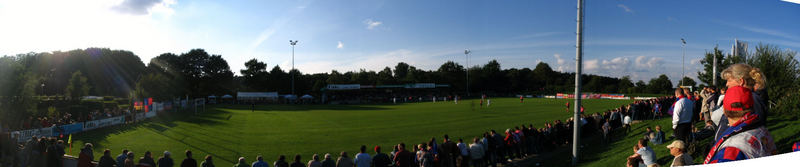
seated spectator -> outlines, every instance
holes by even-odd
[[[664,132],[661,130],[661,126],[659,125],[656,126],[656,130],[657,131],[653,132],[653,137],[650,141],[654,144],[658,145],[662,144],[665,140]]]
[[[366,153],[366,147],[367,146],[363,145],[360,147],[360,151],[355,157],[354,162],[356,165],[356,167],[370,167],[372,162],[372,160],[369,154]]]
[[[284,155],[280,155],[277,161],[276,160],[273,164],[274,167],[289,167],[289,164],[285,161],[285,157]]]
[[[98,161],[98,166],[101,167],[114,167],[115,163],[116,163],[114,159],[111,156],[111,151],[107,149],[105,151],[104,149],[104,154],[100,159],[99,163]]]
[[[717,126],[715,126],[711,120],[706,120],[705,123],[705,127],[702,129],[697,130],[694,134],[695,139],[700,140],[713,136],[716,132]]]
[[[207,155],[204,160],[205,161],[201,162],[201,167],[215,167],[215,165],[213,163],[212,157],[211,155]]]
[[[390,157],[386,154],[381,152],[381,148],[380,146],[376,146],[373,150],[377,153],[372,157],[372,167],[388,167],[391,165],[391,161]]]
[[[126,159],[124,161],[124,167],[136,167],[134,161],[134,157],[135,157],[133,152],[128,152],[126,156]]]
[[[141,157],[139,161],[140,166],[141,165],[145,165],[151,167],[156,167],[154,159],[153,159],[150,151],[146,151],[144,157]]]
[[[670,150],[670,154],[674,156],[675,157],[673,160],[671,167],[679,166],[683,166],[694,165],[693,159],[690,154],[685,154],[686,150],[686,147],[684,142],[680,140],[674,140],[673,143],[667,146],[666,147]]]
[[[648,141],[645,139],[640,139],[637,144],[634,148],[634,154],[628,157],[628,161],[627,166],[631,167],[634,166],[639,166],[643,164],[644,165],[648,167],[656,167],[660,166],[656,163],[656,155],[654,151],[649,147],[647,145]],[[639,159],[641,159],[641,162],[637,163]]]
[[[643,135],[643,139],[645,139],[649,141],[653,139],[652,138],[654,137],[654,134],[652,133],[654,133],[650,127],[646,127],[646,130]]]
[[[304,165],[301,161],[301,155],[297,154],[296,155],[293,162],[290,166],[291,167],[305,167],[305,163]]]
[[[122,167],[124,166],[124,162],[127,157],[126,157],[128,152],[130,151],[126,149],[124,149],[121,154],[116,157],[116,162],[117,167]]]
[[[158,167],[173,167],[174,163],[173,159],[171,157],[171,153],[167,151],[166,150],[163,154],[163,156],[158,159],[157,163]]]
[[[246,162],[244,157],[240,157],[238,160],[238,163],[233,166],[234,167],[250,167]]]
[[[705,160],[703,164],[708,164],[750,159],[772,155],[775,153],[775,146],[767,128],[758,121],[762,121],[761,116],[759,112],[753,112],[754,99],[750,89],[740,86],[733,86],[728,89],[723,104],[724,111],[728,121],[728,128],[723,131],[715,143]],[[747,83],[742,79],[738,79],[740,85]]]
[[[257,161],[256,161],[252,163],[252,167],[269,167],[268,163],[267,163],[264,161],[262,156],[260,155],[258,156],[257,157]]]
[[[91,143],[86,143],[84,148],[82,149],[81,150],[79,155],[78,162],[77,166],[82,167],[86,167],[93,166],[93,164],[91,163],[93,160],[93,154],[92,147],[93,147]]]
[[[337,159],[336,163],[336,167],[352,167],[356,165],[352,162],[354,161],[348,157],[347,152],[341,152],[340,157]]]
[[[197,167],[197,163],[195,159],[192,158],[192,152],[189,150],[188,150],[185,152],[186,158],[182,161],[181,166],[182,167]]]
[[[328,153],[326,153],[324,157],[325,159],[322,163],[322,167],[335,167],[336,165],[335,161],[333,161],[331,155]]]

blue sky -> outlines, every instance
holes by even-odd
[[[129,50],[140,56],[146,64],[153,57],[166,52],[181,53],[193,48],[202,48],[213,54],[222,55],[237,74],[246,60],[254,58],[266,62],[269,66],[280,65],[284,70],[291,67],[291,49],[288,40],[297,40],[295,65],[303,73],[316,73],[332,71],[379,70],[386,66],[392,67],[402,61],[426,70],[434,70],[448,60],[465,63],[464,49],[471,49],[470,65],[482,64],[496,58],[504,68],[533,68],[540,60],[560,71],[574,71],[576,2],[571,0],[516,0],[498,1],[476,0],[439,0],[433,1],[411,0],[395,1],[373,0],[283,0],[271,1],[91,0],[71,2],[40,0],[16,1],[0,0],[0,51],[0,55],[94,47]],[[800,4],[776,0],[742,1],[659,1],[601,0],[586,2],[584,66],[587,73],[618,77],[630,74],[634,80],[647,80],[663,73],[676,82],[681,74],[681,37],[686,39],[686,76],[694,77],[699,67],[698,62],[703,53],[716,45],[728,52],[735,38],[749,42],[751,51],[758,41],[797,51],[800,46]]]

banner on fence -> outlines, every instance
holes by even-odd
[[[124,116],[117,116],[119,117],[115,117],[98,120],[90,121],[84,123],[83,131],[84,130],[85,131],[100,128],[115,125],[124,123]]]
[[[30,139],[34,136],[39,137],[50,137],[52,133],[51,129],[53,128],[51,127],[48,128],[34,129],[18,131],[11,132],[12,137],[16,137],[18,140],[18,142],[24,142]]]
[[[77,123],[65,125],[58,126],[56,127],[52,127],[54,128],[52,131],[52,136],[56,136],[61,137],[60,135],[67,135],[80,132],[83,130],[84,123],[82,121],[81,123]]]

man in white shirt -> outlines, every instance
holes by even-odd
[[[463,139],[459,139],[457,144],[456,145],[460,152],[460,158],[458,165],[461,167],[468,167],[468,163],[471,158],[468,156],[469,154],[468,146],[463,142]]]
[[[683,92],[682,88],[677,88],[675,91],[675,95],[677,99],[673,107],[673,116],[672,123],[674,131],[674,135],[676,139],[685,141],[691,132],[691,124],[693,109],[693,102],[686,97]]]
[[[356,155],[354,161],[356,165],[356,167],[370,167],[372,162],[371,156],[370,155],[366,153],[366,146],[364,145],[363,144],[360,148],[360,152]]]
[[[473,139],[473,143],[469,145],[469,157],[471,158],[473,166],[478,167],[482,167],[485,163],[483,160],[484,154],[485,156],[485,151],[484,147],[481,143],[477,137]]]

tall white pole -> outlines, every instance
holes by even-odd
[[[581,126],[580,121],[581,95],[581,86],[582,64],[582,48],[583,14],[583,10],[584,0],[578,0],[577,24],[576,51],[576,66],[575,87],[575,91],[574,114],[573,118],[574,124],[573,133],[572,166],[576,166],[578,162],[579,158],[578,157],[580,133]]]
[[[679,81],[680,81],[680,86],[684,86],[683,83],[684,85],[683,81],[685,77],[685,47],[686,43],[684,39],[682,38],[681,37],[682,45],[682,49],[683,53],[682,58],[682,76]]]
[[[716,54],[717,48],[716,46],[713,55],[712,53],[713,57],[712,72],[712,85],[715,86],[717,85],[717,58]]]
[[[295,88],[294,79],[295,77],[293,72],[295,67],[294,66],[294,55],[295,45],[300,41],[295,41],[289,40],[290,44],[292,47],[292,67],[289,73],[290,73],[291,77],[291,95],[295,96]],[[296,99],[296,96],[295,97]]]
[[[469,85],[469,53],[471,53],[471,51],[467,49],[466,51],[465,49],[466,69],[465,67],[466,73],[466,92],[468,98],[470,94]]]

